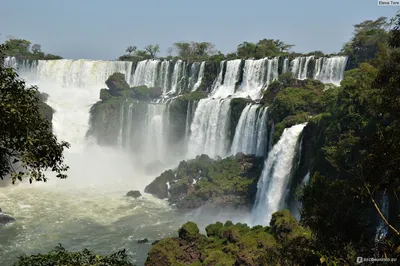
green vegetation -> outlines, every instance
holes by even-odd
[[[219,222],[211,224],[206,227],[207,236],[200,234],[197,226],[194,222],[189,222],[183,225],[179,230],[179,237],[163,239],[151,248],[145,266],[172,265],[283,265],[314,265],[319,261],[319,257],[313,253],[309,243],[311,239],[310,231],[302,227],[296,219],[290,215],[289,211],[284,210],[274,213],[269,227],[256,226],[251,228],[245,224],[234,224],[228,220],[225,224]]]
[[[347,72],[336,97],[332,98],[334,104],[327,106],[325,112],[311,120],[303,138],[311,153],[310,169],[313,177],[310,185],[305,188],[301,196],[303,203],[302,217],[304,224],[311,228],[316,238],[316,249],[330,258],[340,258],[351,264],[355,255],[360,256],[375,253],[375,257],[398,257],[400,240],[399,233],[400,222],[399,218],[400,208],[398,197],[400,190],[399,168],[400,162],[400,120],[399,111],[400,95],[399,91],[400,75],[400,44],[399,40],[400,12],[396,18],[396,25],[389,34],[390,42],[389,58],[384,54],[379,54],[369,63],[361,63],[359,69],[354,69]],[[389,235],[379,246],[374,243],[375,225],[371,217],[376,217],[387,224]],[[389,215],[383,215],[376,203],[384,192],[388,195],[390,208]]]
[[[0,64],[0,142],[0,178],[2,179],[9,175],[13,182],[20,180],[24,177],[28,177],[30,182],[35,181],[47,181],[43,171],[50,169],[57,173],[57,178],[66,178],[65,172],[68,168],[63,162],[63,150],[69,147],[69,144],[65,142],[58,142],[57,138],[51,131],[51,121],[48,120],[52,113],[41,100],[45,95],[39,94],[36,87],[26,87],[25,82],[19,78],[13,69],[5,68]],[[2,57],[6,46],[0,45],[0,57]],[[43,115],[41,111],[45,112]]]
[[[79,252],[70,252],[60,245],[53,250],[46,254],[39,254],[27,256],[20,257],[18,261],[13,266],[32,266],[53,265],[76,266],[109,266],[113,265],[124,266],[131,266],[135,265],[129,262],[128,257],[125,250],[120,251],[116,253],[106,256],[99,255],[92,252],[87,249]]]
[[[275,121],[280,121],[275,125],[274,142],[278,140],[285,128],[301,123],[309,121],[310,118],[325,111],[328,106],[333,105],[339,90],[335,87],[331,87],[328,85],[316,80],[298,80],[293,78],[291,73],[284,73],[277,78],[279,79],[272,83],[264,93],[262,100],[264,104],[270,105],[269,113],[269,117]]]
[[[212,160],[206,155],[197,156],[195,160],[181,161],[177,169],[165,171],[150,184],[145,188],[145,192],[153,194],[160,198],[165,198],[170,194],[169,200],[170,204],[175,204],[180,208],[195,208],[209,202],[219,205],[247,206],[253,202],[257,188],[256,186],[262,170],[263,158],[260,158],[248,155],[239,154],[220,160]],[[170,184],[170,190],[166,184],[168,181]]]
[[[389,34],[386,29],[388,25],[388,21],[386,17],[381,17],[374,21],[367,20],[359,24],[354,25],[354,35],[352,39],[344,45],[341,52],[345,55],[349,56],[349,69],[357,68],[363,62],[367,62],[375,58],[377,54],[382,53],[386,53],[389,49]]]
[[[37,44],[33,44],[32,47],[30,41],[22,39],[16,39],[12,38],[4,42],[5,45],[3,49],[3,54],[7,56],[12,56],[16,57],[20,60],[38,60],[40,59],[47,60],[62,59],[62,57],[56,55],[50,54],[46,54],[41,51],[41,45]]]

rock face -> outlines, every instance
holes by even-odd
[[[125,90],[130,88],[126,81],[125,80],[125,75],[121,73],[115,72],[117,73],[112,74],[105,82],[110,91],[110,94],[113,96],[121,96],[121,95],[120,91]]]
[[[141,191],[136,190],[133,190],[129,191],[126,195],[126,196],[136,198],[140,197],[143,195],[139,192]]]
[[[253,203],[257,188],[257,183],[261,173],[263,165],[263,158],[250,155],[239,154],[220,160],[214,160],[205,155],[198,156],[195,160],[181,161],[177,169],[165,171],[150,184],[145,188],[145,192],[152,194],[161,199],[168,197],[169,204],[175,204],[179,208],[197,208],[208,203],[215,204],[221,206],[239,206],[250,205]]]
[[[141,244],[146,243],[150,241],[146,238],[142,238],[144,239],[140,239],[136,242]]]
[[[14,218],[2,212],[1,207],[0,209],[0,226],[8,224],[14,222],[15,220]]]
[[[286,210],[275,213],[271,222],[272,227],[255,226],[251,228],[244,224],[234,224],[229,221],[224,224],[217,222],[206,227],[207,236],[200,234],[197,226],[194,222],[189,222],[183,225],[178,231],[179,237],[162,239],[153,246],[149,252],[145,265],[148,266],[181,265],[271,265],[294,265],[289,256],[285,256],[286,252],[285,245],[292,245],[289,241],[301,241],[306,244],[311,235],[309,231],[300,226],[297,220]],[[306,255],[307,262],[299,265],[314,265]],[[285,264],[278,260],[285,257]],[[295,246],[300,249],[305,248],[302,246]]]

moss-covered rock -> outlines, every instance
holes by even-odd
[[[116,96],[121,96],[120,91],[129,89],[130,88],[128,83],[127,83],[125,79],[125,75],[121,73],[117,72],[115,73],[113,73],[105,82],[110,91],[111,95]]]
[[[207,237],[198,233],[198,228],[194,223],[190,222],[182,226],[179,230],[179,237],[164,239],[154,245],[150,251],[145,265],[279,265],[303,265],[311,261],[315,256],[308,247],[307,239],[310,239],[310,234],[308,230],[300,226],[297,220],[287,211],[283,211],[273,214],[272,227],[255,226],[251,228],[245,224],[234,224],[228,221],[224,225],[220,222],[206,226]],[[287,253],[287,246],[293,246],[294,255]],[[279,263],[279,255],[286,258],[286,264]],[[298,249],[305,253],[295,254],[296,249]],[[301,242],[302,246],[296,245]]]
[[[278,80],[272,83],[264,94],[262,101],[266,104],[270,105],[269,112],[269,118],[275,121],[275,132],[273,138],[273,143],[276,143],[279,139],[284,129],[300,123],[307,122],[314,116],[325,111],[327,107],[333,102],[337,95],[338,91],[337,87],[328,86],[317,80],[297,80],[292,78],[290,74],[285,73],[280,76]]]
[[[169,204],[175,204],[179,208],[196,208],[208,203],[212,203],[221,206],[227,205],[236,207],[243,206],[248,206],[253,203],[257,188],[257,183],[261,173],[263,165],[263,158],[242,154],[242,156],[233,156],[220,160],[214,160],[205,155],[198,156],[195,160],[182,161],[176,169],[166,171],[154,180],[151,184],[146,187],[145,191],[161,198],[167,197],[169,191]],[[168,191],[167,181],[171,185]]]
[[[193,222],[186,222],[178,231],[179,237],[182,239],[189,241],[195,241],[200,235],[198,225]]]
[[[151,183],[145,188],[145,192],[148,193],[152,194],[161,199],[169,197],[168,196],[168,187],[167,183],[172,181],[175,177],[173,171],[171,170],[167,170],[158,177]]]

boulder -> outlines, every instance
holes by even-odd
[[[0,210],[0,226],[5,225],[10,223],[15,222],[15,219],[12,217],[2,212],[1,207]]]
[[[174,180],[174,174],[171,169],[163,173],[145,188],[145,192],[153,195],[160,199],[163,199],[168,197],[168,187],[167,182],[170,182]]]
[[[121,95],[120,91],[122,90],[126,90],[130,88],[128,84],[125,79],[125,75],[121,73],[117,72],[113,74],[112,74],[105,82],[107,86],[110,90],[110,94],[114,96],[119,96]]]
[[[141,243],[140,244],[149,242],[150,241],[146,238],[141,239],[137,240],[137,243]]]
[[[184,240],[189,241],[193,241],[200,237],[198,225],[193,222],[186,222],[178,231],[179,237]]]
[[[127,197],[131,197],[136,198],[140,197],[143,195],[139,192],[141,191],[136,190],[133,190],[129,191],[126,195]]]
[[[158,98],[162,95],[163,91],[162,88],[158,87],[151,87],[153,88],[149,88],[149,90],[148,94],[149,98],[154,99],[154,98]]]

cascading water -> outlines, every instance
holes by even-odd
[[[236,85],[238,81],[239,77],[239,74],[241,62],[240,58],[235,60],[232,60],[227,62],[225,75],[224,75],[222,85],[220,82],[220,77],[219,75],[216,84],[216,86],[212,92],[211,95],[216,98],[224,98],[234,94],[235,92]],[[222,67],[220,73],[222,80]]]
[[[267,108],[261,109],[260,111],[260,106],[256,104],[248,104],[242,112],[236,127],[234,138],[231,147],[231,154],[234,155],[239,152],[247,154],[254,154],[258,156],[264,156],[267,140]]]
[[[172,78],[171,90],[168,92],[173,93],[179,93],[181,92],[183,87],[183,83],[185,76],[186,63],[181,60],[178,60],[175,64],[173,71]]]
[[[380,216],[378,216],[378,224],[376,230],[375,240],[378,241],[382,239],[386,236],[388,232],[388,228],[386,224]],[[388,219],[389,213],[389,198],[387,194],[385,192],[381,197],[380,202],[378,203],[382,213],[385,218]]]
[[[300,221],[301,219],[301,211],[302,205],[300,201],[296,198],[293,203],[293,207],[291,208],[291,212],[296,219]],[[301,188],[305,186],[309,183],[310,179],[310,172],[307,172],[307,173],[302,180],[299,186]]]
[[[268,134],[267,130],[268,124],[268,107],[265,107],[262,112],[260,111],[258,116],[257,123],[257,133],[256,150],[255,155],[258,156],[265,156],[267,153]]]
[[[303,130],[306,124],[300,124],[291,127],[284,130],[280,139],[269,153],[262,173],[257,186],[258,187],[255,204],[254,205],[252,211],[253,224],[267,225],[271,218],[272,214],[280,209],[284,206],[284,197],[287,185],[288,185],[297,143],[300,134]]]
[[[254,105],[248,104],[243,110],[236,128],[235,135],[232,143],[231,150],[231,154],[235,155],[236,153],[241,152],[248,154],[255,154],[256,144],[257,139],[255,136],[257,135],[256,131],[257,113],[258,105]]]
[[[200,65],[199,73],[198,76],[197,80],[192,89],[192,91],[196,91],[200,86],[203,78],[204,77],[205,63],[206,62],[202,62]]]
[[[266,76],[267,74],[265,70],[269,60],[266,58],[258,60],[246,60],[244,66],[243,81],[240,89],[238,95],[244,97],[249,96],[253,99],[255,98],[259,98],[260,93],[263,88],[266,81]]]
[[[1,208],[12,215],[16,219],[15,223],[0,229],[0,265],[12,265],[20,255],[48,252],[60,243],[67,249],[80,250],[86,247],[96,252],[105,254],[125,248],[139,266],[144,263],[149,247],[137,244],[138,238],[158,239],[176,231],[176,225],[184,223],[186,218],[179,215],[165,203],[147,195],[136,201],[123,196],[131,189],[143,189],[154,177],[145,176],[140,170],[133,167],[131,157],[119,149],[100,147],[85,136],[89,126],[89,108],[99,99],[99,92],[108,76],[116,71],[129,73],[129,62],[114,62],[75,60],[58,60],[56,61],[39,61],[36,68],[31,64],[19,65],[23,78],[28,76],[27,85],[36,84],[42,92],[49,94],[48,104],[55,109],[53,120],[53,129],[58,139],[70,142],[71,148],[65,151],[65,161],[70,167],[67,180],[58,180],[53,173],[46,173],[50,180],[45,183],[35,183],[31,185],[24,183],[7,187],[0,187]],[[132,109],[131,103],[125,102],[124,116],[127,121]],[[159,126],[156,118],[151,121],[154,129]],[[156,132],[153,136],[158,137]]]
[[[223,157],[227,155],[228,147],[229,143],[227,139],[230,117],[230,99],[214,99],[208,98],[200,100],[196,109],[194,117],[190,127],[191,133],[188,145],[188,153],[187,158],[193,158],[201,154],[206,154],[212,157],[219,156]]]
[[[154,87],[158,85],[157,83],[159,74],[159,68],[160,62],[159,60],[155,60],[151,59],[153,60],[147,60],[138,62],[133,76],[132,79],[131,85],[134,86],[140,86],[144,85],[150,87]]]
[[[289,59],[287,58],[285,58],[283,64],[283,66],[282,73],[286,73],[289,69]]]
[[[340,85],[340,83],[343,78],[346,65],[348,57],[342,56],[336,56],[329,58],[320,58],[316,60],[316,65],[314,73],[314,79],[320,80],[321,82],[328,83],[332,83],[336,85]]]

